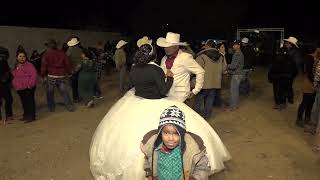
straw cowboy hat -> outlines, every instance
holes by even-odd
[[[116,48],[117,49],[119,49],[128,43],[129,42],[123,41],[125,40],[121,40],[117,43]]]
[[[144,36],[144,37],[140,39],[137,41],[137,45],[139,48],[143,45],[147,44],[151,45],[152,43],[152,39],[150,39],[146,36]]]
[[[187,46],[187,43],[183,42],[180,42],[180,34],[176,33],[169,32],[166,34],[166,38],[161,37],[157,39],[157,40],[156,44],[161,47],[165,47],[178,46]]]
[[[298,40],[294,37],[290,36],[288,39],[284,39],[284,41],[286,41],[296,46],[297,47],[299,46],[297,44]]]
[[[67,45],[70,47],[74,46],[80,43],[80,40],[79,42],[77,38],[73,38],[67,42]]]
[[[242,38],[241,42],[246,44],[249,43],[249,39],[247,37],[243,37],[245,38]]]

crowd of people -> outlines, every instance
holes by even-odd
[[[203,43],[197,54],[188,43],[180,41],[180,34],[168,32],[165,37],[158,38],[156,42],[146,36],[133,43],[121,40],[114,46],[115,50],[104,48],[103,43],[99,42],[95,48],[90,47],[86,48],[81,45],[79,37],[71,37],[59,50],[57,42],[53,39],[49,39],[45,44],[47,50],[41,53],[34,51],[29,59],[22,45],[17,48],[15,67],[11,70],[8,64],[9,52],[4,48],[0,47],[0,105],[4,100],[6,115],[5,121],[13,120],[11,86],[15,89],[20,98],[24,112],[21,120],[27,122],[33,122],[36,118],[35,94],[38,77],[42,78],[46,90],[48,110],[53,113],[55,109],[54,91],[56,87],[63,98],[65,106],[68,111],[74,111],[74,103],[81,103],[89,108],[95,106],[95,99],[102,98],[102,94],[100,86],[103,68],[109,73],[113,65],[119,72],[119,91],[123,96],[109,111],[100,123],[93,136],[90,151],[90,168],[95,179],[99,180],[117,177],[124,179],[164,179],[168,176],[172,179],[208,179],[209,175],[224,169],[224,162],[231,159],[230,154],[214,130],[207,122],[214,115],[212,111],[214,105],[224,108],[226,104],[231,112],[239,108],[239,95],[250,95],[250,73],[253,68],[255,54],[246,37],[232,42],[229,49],[225,41],[216,41],[209,39]],[[302,84],[303,98],[298,110],[296,124],[317,137],[318,143],[314,150],[320,151],[319,125],[318,121],[320,109],[320,62],[320,47],[314,44],[308,48],[305,55],[300,51],[297,38],[289,37],[276,55],[270,67],[268,78],[273,87],[275,105],[273,109],[280,110],[286,109],[288,103],[294,103],[293,84],[299,71],[303,73],[303,80]],[[227,105],[221,94],[223,76],[230,76],[230,98]],[[67,81],[69,78],[72,91],[72,97],[69,93]],[[194,104],[187,103],[194,98]],[[134,43],[134,48],[128,47]],[[312,108],[314,113],[312,117]]]
[[[56,87],[63,99],[65,106],[68,111],[74,111],[74,103],[81,103],[88,107],[93,107],[96,99],[102,98],[100,84],[101,74],[104,68],[109,73],[112,63],[112,56],[111,49],[104,50],[103,44],[99,41],[96,47],[92,47],[86,48],[81,45],[79,37],[73,37],[59,49],[57,43],[54,39],[50,39],[45,42],[46,51],[39,53],[35,49],[29,59],[23,46],[19,45],[17,49],[15,57],[16,61],[14,66],[11,70],[8,63],[9,53],[6,48],[0,46],[0,75],[1,79],[0,94],[0,105],[5,101],[5,119],[2,120],[5,123],[13,119],[12,105],[13,101],[11,90],[11,86],[16,91],[20,98],[23,110],[23,117],[19,119],[27,123],[36,120],[36,112],[35,91],[39,80],[42,81],[46,91],[48,109],[51,113],[55,111],[55,103],[54,94]],[[72,97],[69,95],[68,80],[72,89]]]

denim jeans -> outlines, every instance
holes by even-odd
[[[73,111],[72,102],[68,93],[68,89],[67,91],[65,80],[61,78],[48,78],[46,85],[47,95],[47,100],[49,111],[54,111],[55,109],[54,90],[55,86],[56,87],[63,98],[64,99],[64,103],[66,107],[69,111]]]
[[[244,77],[244,75],[232,75],[231,82],[230,91],[231,95],[230,100],[230,106],[231,108],[235,108],[238,107],[239,101],[239,87],[240,83]]]
[[[217,92],[218,94],[219,89],[202,89],[198,94],[195,99],[194,108],[196,112],[197,112],[206,119],[210,118],[212,111],[212,105],[215,99]],[[204,110],[201,110],[202,105],[204,102]]]
[[[95,96],[100,97],[102,93],[101,91],[100,82],[99,81],[101,80],[98,79],[94,87],[95,92]]]
[[[214,106],[218,107],[222,107],[223,103],[221,91],[221,89],[217,89],[214,100],[213,105]]]

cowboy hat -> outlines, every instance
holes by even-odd
[[[80,40],[79,42],[77,38],[73,38],[67,42],[67,45],[70,47],[74,46],[80,43]]]
[[[247,44],[249,41],[250,40],[246,37],[245,37],[243,38],[242,38],[241,42]]]
[[[151,45],[152,43],[152,39],[150,39],[146,36],[144,36],[144,37],[138,40],[137,42],[137,46],[140,47],[143,45],[147,44]]]
[[[290,36],[288,39],[284,39],[284,41],[286,41],[296,46],[297,47],[299,46],[297,44],[298,40],[294,37]]]
[[[123,41],[125,40],[121,40],[117,43],[116,48],[119,49],[128,43],[129,42]]]
[[[166,38],[161,37],[157,39],[157,40],[156,44],[161,47],[165,47],[178,46],[187,46],[187,43],[183,42],[180,42],[180,34],[176,33],[169,32],[166,34]]]

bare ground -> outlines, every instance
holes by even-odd
[[[301,99],[300,91],[296,92],[295,104],[289,105],[287,109],[280,112],[272,109],[273,103],[271,85],[267,82],[265,69],[259,68],[253,73],[253,91],[249,98],[241,98],[241,108],[233,112],[216,109],[210,123],[220,136],[234,158],[226,164],[227,169],[211,178],[217,180],[262,180],[266,179],[281,180],[320,180],[320,161],[319,154],[312,152],[313,137],[294,125],[297,108]],[[78,104],[75,112],[67,112],[62,105],[58,106],[55,113],[48,113],[46,107],[46,99],[43,87],[39,84],[36,91],[38,111],[38,120],[32,123],[26,124],[16,120],[6,125],[0,125],[0,180],[91,180],[88,154],[91,138],[98,124],[108,110],[120,96],[117,90],[117,77],[115,73],[110,77],[105,77],[103,85],[104,99],[100,100],[95,108],[88,109]],[[14,107],[14,113],[18,119],[21,114],[21,104],[14,91],[15,96]],[[223,95],[227,96],[229,90],[225,90]],[[62,102],[58,95],[56,100]]]

